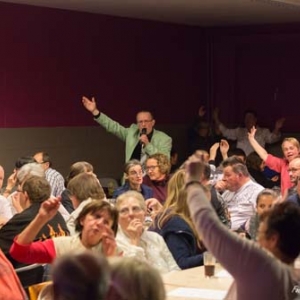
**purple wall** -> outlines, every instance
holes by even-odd
[[[122,123],[131,123],[139,109],[146,108],[153,110],[159,124],[176,124],[189,122],[190,116],[194,114],[199,104],[200,98],[206,98],[206,70],[205,45],[201,29],[193,27],[111,17],[92,14],[0,3],[0,97],[1,101],[0,120],[0,128],[32,127],[82,126],[95,124],[81,105],[81,95],[95,96],[100,109]]]

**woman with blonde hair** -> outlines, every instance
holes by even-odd
[[[111,286],[107,295],[106,300],[154,300],[166,300],[166,295],[164,285],[161,277],[158,271],[145,261],[138,260],[133,257],[115,257],[109,259],[111,270]]]
[[[255,138],[255,134],[257,129],[253,127],[248,135],[249,142],[256,152],[261,158],[269,168],[281,174],[281,192],[284,197],[287,193],[288,189],[293,185],[290,178],[288,170],[289,163],[295,158],[299,156],[300,150],[300,146],[299,142],[296,138],[290,137],[285,138],[282,143],[281,146],[284,158],[276,157],[269,153],[259,144]]]
[[[162,235],[175,260],[181,269],[185,269],[203,265],[203,258],[202,254],[205,250],[196,231],[192,221],[187,203],[187,194],[184,187],[185,185],[185,170],[181,169],[174,173],[174,174],[169,181],[168,186],[168,195],[162,211],[156,216],[150,230],[153,230]]]

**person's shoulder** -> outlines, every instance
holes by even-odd
[[[153,136],[159,137],[163,138],[162,137],[170,139],[172,138],[164,132],[156,129],[154,129],[153,132]]]

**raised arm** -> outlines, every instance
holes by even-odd
[[[94,97],[93,97],[90,99],[86,98],[88,97],[83,96],[82,98],[82,102],[84,106],[86,109],[87,110],[93,114],[93,116],[95,116],[99,115],[100,111],[97,108],[96,102]]]
[[[16,241],[18,244],[22,244],[24,245],[29,244],[34,241],[35,238],[44,225],[55,216],[60,206],[60,199],[58,198],[54,198],[46,200],[42,203],[38,213],[35,217],[29,224],[17,237]]]
[[[268,154],[266,150],[257,142],[255,138],[256,128],[253,126],[248,134],[248,138],[250,143],[253,148],[263,161],[266,161]]]

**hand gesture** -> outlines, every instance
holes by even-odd
[[[203,105],[201,106],[200,107],[198,113],[199,117],[202,117],[200,118],[204,117],[205,113],[206,113],[205,106]]]
[[[126,230],[126,232],[130,239],[132,244],[137,246],[139,244],[140,238],[143,232],[143,223],[138,219],[133,219],[129,224]]]
[[[94,115],[98,114],[100,112],[97,110],[96,101],[95,103],[95,99],[93,96],[91,100],[84,96],[82,98],[82,102],[85,108]]]
[[[214,143],[210,148],[209,155],[210,153],[210,158],[208,159],[212,160],[215,160],[218,148],[219,148],[220,144],[221,143]]]
[[[38,213],[39,217],[40,217],[47,220],[51,220],[56,214],[60,206],[61,198],[59,197],[55,198],[50,198],[42,203],[41,205]]]
[[[104,226],[103,228],[102,245],[103,254],[108,257],[109,256],[114,256],[116,253],[117,246],[113,230]]]
[[[224,139],[221,139],[220,144],[220,151],[222,155],[223,159],[226,155],[227,158],[227,154],[228,152],[230,147],[228,141]]]
[[[285,121],[285,118],[283,117],[279,119],[278,119],[275,124],[275,130],[278,131],[282,128]]]
[[[146,134],[142,134],[139,138],[139,139],[142,144],[147,145],[149,142],[149,140]]]
[[[17,213],[19,213],[23,211],[23,209],[21,205],[20,198],[20,193],[18,192],[13,192],[15,193],[11,194],[12,204],[15,209]]]
[[[255,134],[257,129],[256,129],[254,125],[250,130],[250,132],[248,132],[248,139],[255,139]]]
[[[145,201],[145,202],[147,209],[147,210],[150,214],[151,218],[154,219],[157,214],[162,208],[163,207],[161,203],[155,198],[150,198]]]
[[[7,184],[6,189],[11,190],[16,184],[16,179],[17,181],[16,174],[17,176],[16,171],[15,169],[14,172],[9,176],[7,180]]]
[[[199,181],[200,183],[203,174],[204,166],[204,156],[200,151],[196,151],[193,155],[189,157],[189,158],[185,163],[186,177],[186,181],[187,183],[191,181]]]

